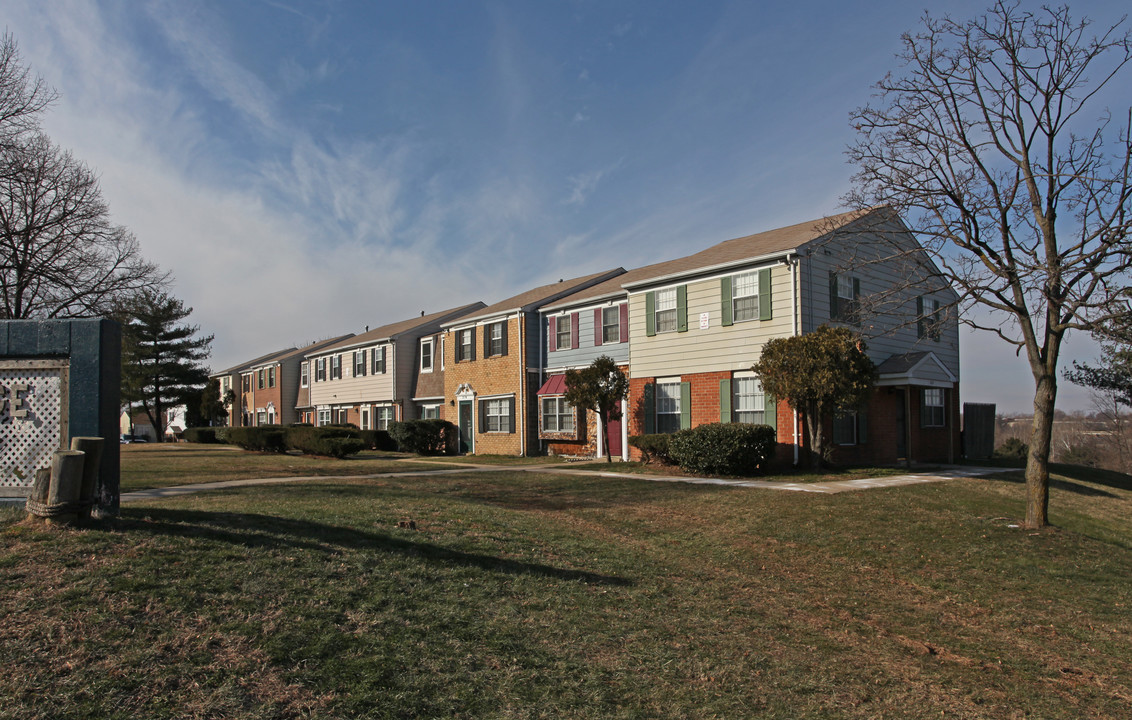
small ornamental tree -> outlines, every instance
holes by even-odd
[[[579,370],[567,370],[565,379],[567,388],[563,398],[574,407],[592,410],[598,415],[601,426],[602,436],[608,439],[608,422],[621,418],[620,403],[627,395],[629,382],[627,378],[610,357],[603,355],[594,360],[589,367]],[[610,453],[606,452],[607,462],[613,462]]]
[[[835,412],[856,410],[868,397],[873,386],[876,368],[865,352],[865,344],[848,328],[823,326],[812,333],[799,336],[772,339],[764,347],[760,360],[752,368],[759,378],[765,392],[776,397],[785,398],[793,409],[802,413],[805,419],[810,447],[807,464],[812,470],[824,457],[823,418]]]

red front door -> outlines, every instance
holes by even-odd
[[[610,419],[608,423],[608,436],[606,439],[606,449],[608,454],[615,458],[621,457],[622,453],[622,422],[620,419],[616,420]]]

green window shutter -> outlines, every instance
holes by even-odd
[[[644,385],[643,390],[644,433],[645,434],[653,434],[656,432],[655,419],[655,384],[651,382]]]
[[[764,415],[763,424],[773,427],[777,430],[777,401],[775,397],[768,393],[764,393]]]
[[[924,302],[923,297],[916,297],[916,304],[917,332],[917,338],[923,338],[925,334],[924,309]]]
[[[687,309],[687,285],[681,285],[677,287],[677,332],[685,332],[688,330]]]
[[[508,402],[509,420],[509,433],[514,434],[516,431],[516,417],[515,398],[511,398]]]
[[[837,273],[831,271],[829,275],[829,314],[831,320],[838,320],[839,318]]]
[[[719,397],[720,413],[720,423],[728,423],[732,421],[731,392],[731,379],[724,379],[720,381]]]
[[[501,355],[507,356],[508,352],[508,337],[509,321],[503,320],[501,328]],[[520,318],[519,323],[523,322],[522,318]]]
[[[772,320],[771,270],[770,268],[766,268],[759,271],[758,276],[759,309],[761,321]]]
[[[681,400],[681,406],[680,410],[681,416],[681,429],[687,429],[691,427],[691,403],[690,382],[681,382],[680,386]]]
[[[732,289],[732,278],[729,276],[721,278],[720,284],[721,290],[721,326],[731,326],[733,323],[733,314],[732,302],[733,298]]]
[[[655,303],[656,305],[655,291],[648,291],[645,296],[646,304],[646,336],[655,336],[656,332],[655,325]]]

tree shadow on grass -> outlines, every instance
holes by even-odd
[[[625,578],[577,570],[572,570],[457,550],[429,543],[400,539],[386,534],[308,521],[251,513],[215,512],[171,509],[125,509],[115,523],[116,528],[125,532],[174,537],[201,538],[251,548],[296,548],[331,553],[344,549],[391,553],[415,557],[437,564],[456,565],[515,575],[536,575],[555,579],[599,585],[630,586],[634,583]]]
[[[1056,489],[1085,496],[1095,497],[1118,498],[1115,494],[1105,490],[1076,482],[1057,479],[1051,477],[1049,484],[1051,489]],[[1017,484],[1025,483],[1024,473],[1006,471],[983,477],[988,480],[1007,482]],[[1060,470],[1054,470],[1057,474],[1068,475]],[[1090,479],[1086,482],[1100,484],[1096,480]],[[1109,487],[1122,487],[1118,485],[1108,484]]]

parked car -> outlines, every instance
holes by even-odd
[[[129,434],[122,434],[120,440],[120,444],[141,443],[147,443],[148,441],[147,437],[143,435]]]

